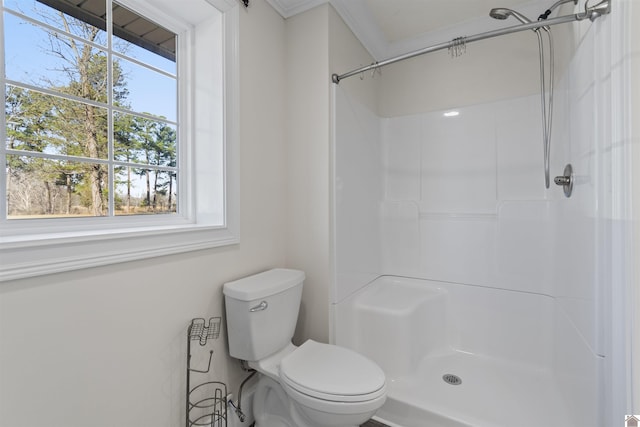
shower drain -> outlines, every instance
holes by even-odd
[[[461,378],[456,375],[452,374],[444,374],[442,378],[447,384],[454,385],[460,385],[462,382]]]

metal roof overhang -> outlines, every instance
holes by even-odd
[[[118,37],[161,56],[174,62],[176,58],[176,34],[144,18],[124,7],[119,5],[114,2],[112,15],[113,25],[113,34]],[[106,31],[106,0],[37,0],[37,1],[82,21]]]

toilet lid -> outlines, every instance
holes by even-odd
[[[308,340],[280,362],[280,378],[293,388],[308,395],[328,400],[367,400],[384,391],[385,383],[385,376],[381,368],[365,357],[351,350],[333,345],[323,344]]]

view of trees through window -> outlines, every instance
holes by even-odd
[[[6,219],[173,213],[177,212],[178,165],[177,116],[176,35],[111,0],[3,0],[5,131],[5,145],[1,151],[5,158],[6,170],[4,188],[6,200]],[[111,30],[106,29],[106,22],[114,22]]]

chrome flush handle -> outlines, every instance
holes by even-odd
[[[261,303],[249,309],[251,310],[248,311],[252,312],[256,312],[266,310],[268,306],[268,304],[266,301],[262,301]]]

